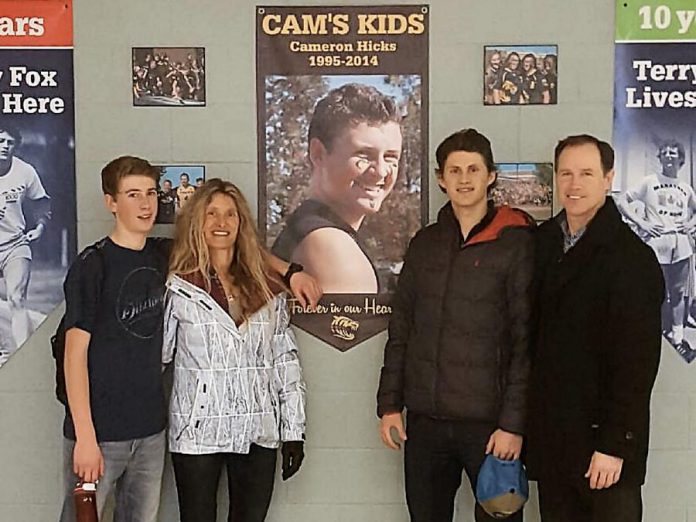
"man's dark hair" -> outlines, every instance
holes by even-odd
[[[127,176],[137,175],[149,177],[155,181],[156,187],[159,187],[160,172],[159,168],[153,166],[146,160],[132,156],[122,156],[111,161],[101,170],[102,189],[104,194],[111,195],[115,200],[119,189],[120,181]]]
[[[180,179],[184,176],[186,176],[187,179],[190,180],[188,173],[184,172],[183,171],[180,175]]]
[[[588,134],[577,135],[569,136],[558,142],[555,148],[554,155],[554,168],[557,172],[559,157],[565,148],[584,145],[588,144],[595,145],[599,151],[602,170],[605,175],[614,168],[614,150],[608,143]]]
[[[483,157],[486,167],[489,172],[495,173],[496,177],[495,181],[488,187],[488,193],[490,193],[497,183],[497,170],[493,156],[491,145],[488,138],[474,129],[462,129],[452,134],[443,140],[438,146],[436,150],[436,157],[437,165],[436,172],[439,177],[443,175],[446,161],[450,154],[457,151],[462,151],[478,153]]]
[[[15,147],[19,146],[22,140],[22,136],[19,128],[8,121],[0,122],[0,131],[9,134],[15,141]]]
[[[197,179],[196,177],[196,182],[200,182],[198,181],[203,182],[204,180],[204,178],[200,177],[198,177]]]
[[[680,142],[674,139],[671,139],[660,142],[658,145],[658,152],[657,157],[659,159],[663,151],[668,148],[677,149],[679,160],[679,166],[680,168],[685,164],[686,156],[684,145]]]
[[[316,104],[309,127],[308,136],[308,143],[316,137],[330,152],[334,140],[346,127],[366,123],[370,125],[384,124],[388,122],[401,123],[401,116],[394,98],[383,94],[374,87],[362,84],[350,83],[332,90]]]

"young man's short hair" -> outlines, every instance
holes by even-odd
[[[554,155],[554,169],[557,170],[559,158],[564,149],[575,146],[579,146],[588,144],[595,145],[599,151],[602,170],[605,175],[614,168],[614,150],[608,143],[588,134],[577,135],[569,136],[558,142],[555,148]]]
[[[15,147],[21,144],[22,138],[19,128],[8,121],[0,121],[0,133],[3,132],[10,135],[15,141]]]
[[[663,141],[658,144],[658,151],[657,156],[659,159],[664,150],[668,148],[672,149],[676,149],[678,153],[679,163],[680,169],[685,164],[686,158],[686,154],[684,146],[682,143],[674,139],[672,139]]]
[[[483,157],[487,170],[492,173],[496,173],[496,179],[488,188],[488,194],[497,185],[497,170],[493,156],[491,145],[488,138],[474,129],[462,129],[452,134],[443,140],[438,146],[436,150],[436,157],[437,165],[436,172],[438,176],[442,176],[447,158],[454,152],[462,151],[480,154]],[[440,187],[443,192],[445,191]]]
[[[308,143],[315,138],[319,139],[327,150],[331,150],[334,140],[346,127],[366,123],[370,125],[384,124],[390,122],[401,123],[401,115],[398,109],[395,99],[382,93],[374,87],[362,84],[350,83],[332,90],[316,104],[310,124],[308,134]]]
[[[132,156],[122,156],[109,162],[101,171],[102,187],[103,194],[112,196],[115,200],[119,189],[120,182],[124,177],[135,175],[145,176],[153,179],[157,188],[159,188],[160,173],[158,168],[152,166],[147,160]]]

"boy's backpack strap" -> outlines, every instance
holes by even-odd
[[[63,405],[68,406],[64,369],[65,347],[66,349],[65,314],[61,319],[57,328],[54,334],[50,339],[52,355],[56,363],[56,372],[55,376],[56,386],[56,397]],[[103,283],[105,279],[106,266],[106,261],[103,252],[103,248],[106,243],[106,238],[105,238],[87,247],[80,253],[80,257],[84,259],[90,255],[96,255],[98,260],[98,276],[96,281],[97,287],[97,297],[101,297],[103,289]]]
[[[97,295],[100,299],[103,289],[103,285],[106,275],[106,260],[104,256],[103,250],[108,238],[104,238],[85,248],[83,254],[85,257],[90,254],[87,252],[94,252],[97,256],[99,262],[97,266],[98,269],[96,281],[98,285],[97,288]]]

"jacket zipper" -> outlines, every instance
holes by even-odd
[[[446,287],[441,304],[440,313],[440,322],[438,330],[438,336],[436,345],[435,362],[435,379],[432,386],[433,396],[433,411],[436,415],[439,410],[438,391],[438,377],[440,365],[440,359],[442,336],[442,320],[444,313],[448,295],[448,291],[450,287],[448,283],[451,275],[454,262],[454,257],[463,250],[468,247],[474,247],[482,244],[486,244],[487,242],[482,243],[476,243],[472,245],[464,244],[465,245],[458,244],[455,250],[450,251],[445,282]]]

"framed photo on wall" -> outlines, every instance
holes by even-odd
[[[167,165],[165,166],[155,166],[161,171],[159,184],[160,186],[158,197],[158,211],[155,223],[168,224],[174,223],[176,215],[185,204],[188,199],[195,193],[196,188],[202,185],[205,181],[205,167],[202,165]]]
[[[134,106],[166,106],[170,107],[189,106],[206,106],[205,49],[201,47],[134,47],[132,51],[132,93]]]
[[[483,80],[483,105],[553,105],[557,103],[558,78],[557,66],[558,62],[558,45],[492,45],[484,47]]]
[[[491,194],[497,206],[505,204],[522,210],[528,213],[538,222],[550,219],[553,213],[553,163],[500,163],[496,165],[498,172],[497,183]]]

